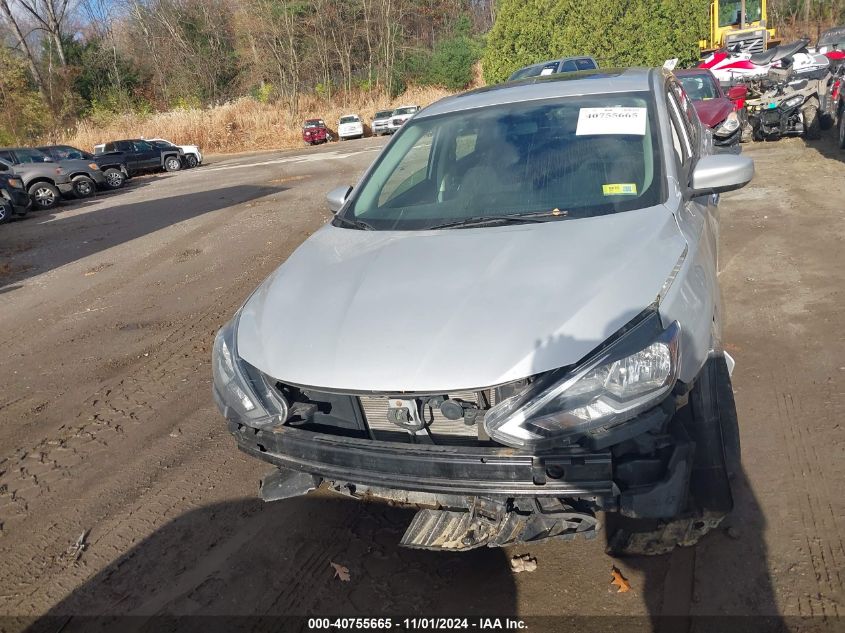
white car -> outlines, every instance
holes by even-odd
[[[389,134],[390,132],[389,128],[390,120],[393,114],[393,110],[381,110],[383,111],[378,111],[374,114],[372,122],[372,132],[374,136],[379,136],[385,134]]]
[[[182,150],[184,154],[185,167],[192,168],[202,164],[203,158],[200,148],[196,145],[179,145],[165,139],[157,138],[150,139],[144,139],[158,147],[175,146]]]
[[[402,106],[393,111],[388,127],[389,133],[394,133],[408,120],[418,111],[420,110],[420,106],[416,105],[410,105],[408,106]]]
[[[344,140],[363,137],[364,132],[362,119],[358,115],[354,114],[348,114],[340,117],[338,128],[338,135],[340,140]]]

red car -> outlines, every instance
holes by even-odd
[[[304,122],[303,126],[302,137],[304,142],[309,145],[314,145],[323,143],[334,140],[323,119],[309,119]]]
[[[747,87],[739,85],[732,87],[726,94],[710,70],[698,68],[673,71],[692,101],[702,123],[713,130],[714,150],[727,152],[738,153],[742,130],[741,114],[744,110],[744,101],[747,94]]]

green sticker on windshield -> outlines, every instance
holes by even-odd
[[[623,183],[621,184],[606,184],[602,186],[604,196],[619,195],[637,195],[637,188],[635,183]]]

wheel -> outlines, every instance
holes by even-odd
[[[165,159],[164,166],[165,170],[169,172],[173,172],[181,170],[181,163],[180,159],[176,156],[170,156]]]
[[[838,121],[838,143],[840,149],[845,149],[845,108],[841,108],[839,112]]]
[[[832,128],[834,124],[834,119],[830,114],[826,113],[820,113],[820,124],[821,130],[826,131]]]
[[[724,357],[714,357],[707,361],[689,395],[688,404],[676,413],[677,419],[671,423],[679,422],[694,448],[689,483],[687,509],[682,515],[665,521],[660,520],[634,519],[608,514],[608,552],[615,556],[634,555],[658,555],[667,553],[678,546],[693,546],[706,534],[719,526],[733,508],[733,482],[741,473],[740,442],[736,410],[729,373]]]
[[[801,111],[802,113],[805,137],[810,140],[818,140],[821,136],[821,124],[818,109],[818,103],[814,98],[807,101]]]
[[[188,154],[185,158],[186,166],[188,168],[196,168],[199,163],[196,155],[192,154]]]
[[[113,190],[122,188],[125,184],[126,178],[125,174],[120,170],[116,168],[110,168],[105,170],[104,175],[108,188]]]
[[[6,223],[10,221],[13,215],[13,210],[9,204],[5,202],[0,203],[0,224]]]
[[[72,180],[74,191],[74,195],[78,198],[82,199],[94,196],[96,192],[96,186],[93,180],[86,176],[80,175],[73,178]]]
[[[45,182],[38,182],[31,186],[28,191],[34,205],[41,209],[49,209],[54,207],[59,202],[61,195],[58,189],[52,184]]]

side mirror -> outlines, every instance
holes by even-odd
[[[721,193],[742,188],[751,181],[754,175],[754,164],[752,159],[739,155],[719,154],[721,155],[708,155],[700,158],[693,171],[690,186],[690,193],[692,197]]]
[[[747,95],[747,87],[743,85],[737,85],[730,88],[727,93],[727,97],[732,100],[735,100],[745,98]]]
[[[352,187],[347,185],[337,187],[329,192],[326,197],[329,208],[334,214],[338,213],[345,203],[352,191]]]

